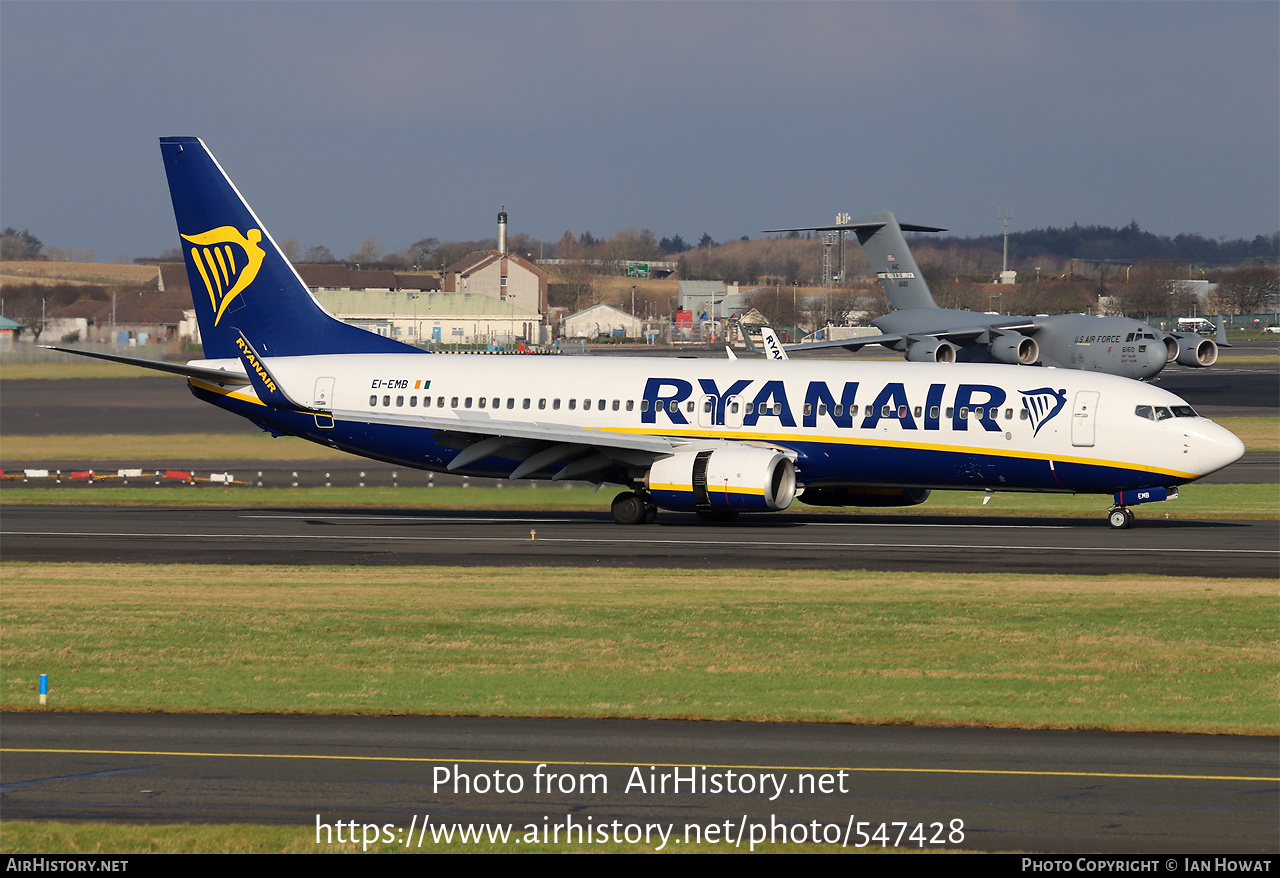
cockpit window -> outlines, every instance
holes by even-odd
[[[1198,417],[1198,415],[1191,406],[1185,405],[1180,406],[1173,406],[1172,411],[1176,417]]]
[[[1173,414],[1168,407],[1160,406],[1155,407],[1156,415],[1156,420],[1160,421],[1172,418]]]
[[[1155,417],[1153,407],[1148,405],[1138,405],[1135,409],[1135,415],[1139,417],[1154,421]]]

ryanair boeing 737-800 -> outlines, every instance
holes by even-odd
[[[611,510],[619,524],[645,524],[662,508],[722,520],[740,512],[785,510],[795,499],[821,506],[898,506],[922,503],[934,488],[1113,494],[1109,520],[1114,527],[1129,527],[1136,504],[1176,497],[1176,488],[1237,461],[1244,449],[1240,440],[1167,391],[1123,378],[1064,369],[1028,369],[996,364],[866,363],[839,361],[498,357],[426,352],[343,323],[322,309],[201,140],[169,136],[161,146],[206,357],[183,365],[90,354],[184,375],[196,397],[249,419],[272,434],[297,436],[362,456],[416,468],[509,479],[583,480],[624,486]]]

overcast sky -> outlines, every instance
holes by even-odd
[[[178,243],[156,138],[165,135],[200,135],[275,236],[347,255],[371,234],[389,251],[428,236],[454,240],[494,236],[498,206],[506,204],[513,229],[554,241],[567,229],[603,236],[631,226],[695,240],[706,230],[717,240],[891,208],[905,222],[942,225],[964,235],[997,233],[997,207],[1013,208],[1012,228],[1136,222],[1153,233],[1245,237],[1280,230],[1280,8],[1277,2],[756,3],[413,3],[15,2],[0,2],[0,225],[27,228],[48,246],[94,249],[99,260],[155,254]]]

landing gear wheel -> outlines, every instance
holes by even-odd
[[[624,492],[615,497],[611,505],[611,514],[616,523],[622,525],[636,525],[646,523],[649,512],[646,502],[640,495],[632,492]]]
[[[1134,524],[1135,517],[1132,511],[1125,507],[1116,507],[1109,511],[1108,519],[1110,526],[1114,529],[1128,529]]]
[[[645,506],[646,511],[645,514],[644,523],[647,524],[651,523],[656,519],[658,512],[658,507],[651,501],[646,501]]]

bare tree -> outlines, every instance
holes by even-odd
[[[1234,313],[1239,314],[1257,313],[1275,308],[1280,296],[1280,272],[1274,269],[1265,267],[1252,267],[1240,269],[1226,273],[1219,280],[1216,296],[1218,302]]]

